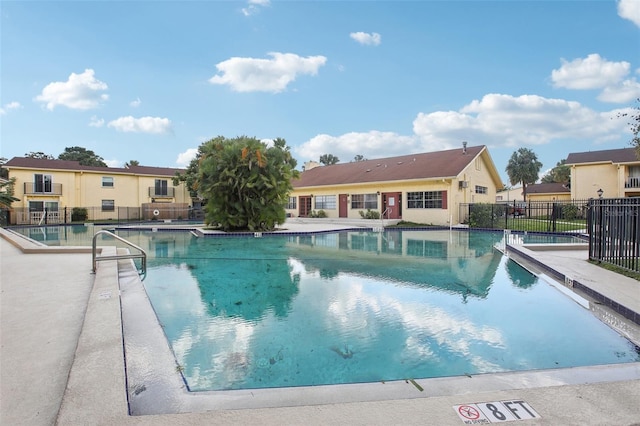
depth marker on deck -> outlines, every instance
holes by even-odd
[[[474,403],[452,406],[464,424],[470,425],[487,424],[512,421],[536,419],[541,417],[529,404],[522,400],[507,400],[501,401]]]

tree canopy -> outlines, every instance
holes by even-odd
[[[523,147],[514,152],[510,158],[506,167],[506,171],[509,177],[510,184],[522,183],[524,200],[526,200],[526,188],[527,184],[533,184],[538,180],[539,174],[542,164],[538,159],[536,154],[532,150]]]
[[[132,166],[138,166],[140,165],[139,161],[135,160],[131,160],[127,162],[126,162],[124,166],[126,167],[124,168],[128,168]]]
[[[292,156],[285,140],[280,138],[273,140],[273,147],[255,138],[243,136],[230,139],[219,136],[200,145],[195,159],[191,161],[186,173],[176,176],[175,180],[186,182],[188,189],[207,201],[205,221],[208,225],[218,225],[225,231],[241,230],[260,231],[273,230],[277,224],[285,222],[285,207],[288,202],[288,196],[292,188],[291,179],[299,175],[295,169],[296,161]]]
[[[356,162],[364,161],[368,160],[361,154],[357,154],[359,155],[355,155],[353,161]]]
[[[566,159],[564,159],[555,164],[557,165],[541,178],[541,183],[561,183],[566,184],[570,183],[571,171],[570,167],[566,165]]]
[[[636,98],[637,105],[633,109],[634,111],[630,113],[619,113],[618,116],[620,118],[628,118],[629,120],[628,124],[630,128],[632,134],[631,145],[635,147],[637,157],[640,158],[640,98]]]
[[[40,152],[33,152],[25,153],[25,157],[29,158],[40,159],[46,159],[51,160],[55,159],[55,157],[51,155],[38,151]]]
[[[319,162],[324,165],[331,165],[336,164],[340,161],[338,157],[332,154],[324,154],[319,157]]]
[[[59,155],[58,159],[62,160],[73,161],[78,161],[81,165],[90,166],[107,167],[107,165],[104,161],[104,159],[96,154],[91,150],[87,150],[86,148],[80,147],[74,146],[76,147],[69,147],[65,148],[64,152]]]

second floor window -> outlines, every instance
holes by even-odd
[[[112,177],[102,177],[102,187],[105,187],[110,188],[114,187],[114,178]]]
[[[168,184],[167,180],[157,179],[155,181],[155,195],[158,196],[167,196],[168,194]]]
[[[37,193],[48,193],[52,192],[52,176],[44,174],[34,174],[34,186],[33,190]]]
[[[480,186],[476,185],[475,188],[475,193],[478,194],[487,194],[488,192],[488,188],[484,186]]]

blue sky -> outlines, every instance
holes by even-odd
[[[460,147],[464,140],[471,145],[487,145],[505,184],[510,183],[504,170],[511,154],[521,146],[534,150],[546,171],[572,152],[630,147],[629,121],[615,116],[636,107],[640,92],[640,0],[601,1],[202,1],[0,1],[1,34],[0,156],[10,158],[37,150],[57,157],[68,146],[82,146],[103,157],[110,166],[122,166],[131,159],[149,166],[185,167],[201,143],[219,135],[230,138],[245,135],[262,139],[285,138],[300,166],[327,153],[349,163],[357,154],[369,159]]]

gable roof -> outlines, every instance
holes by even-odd
[[[564,183],[543,183],[539,184],[532,184],[527,186],[527,194],[539,194],[562,193],[571,193],[570,189],[566,187]]]
[[[499,176],[485,146],[467,147],[466,152],[461,148],[449,150],[392,157],[316,167],[301,173],[300,178],[292,181],[293,188],[348,184],[352,184],[407,180],[428,179],[455,178],[479,155],[486,155],[485,160],[490,173],[496,182],[501,184]]]
[[[48,170],[85,171],[100,173],[111,174],[147,175],[156,176],[174,176],[176,171],[184,173],[185,169],[141,166],[131,166],[128,168],[102,167],[81,165],[78,161],[73,161],[53,159],[42,159],[26,157],[14,157],[2,166],[7,169],[16,168],[25,169]]]
[[[565,164],[604,163],[627,163],[640,161],[636,153],[636,148],[623,148],[621,149],[617,149],[596,151],[592,151],[576,153],[570,153],[567,158]]]

